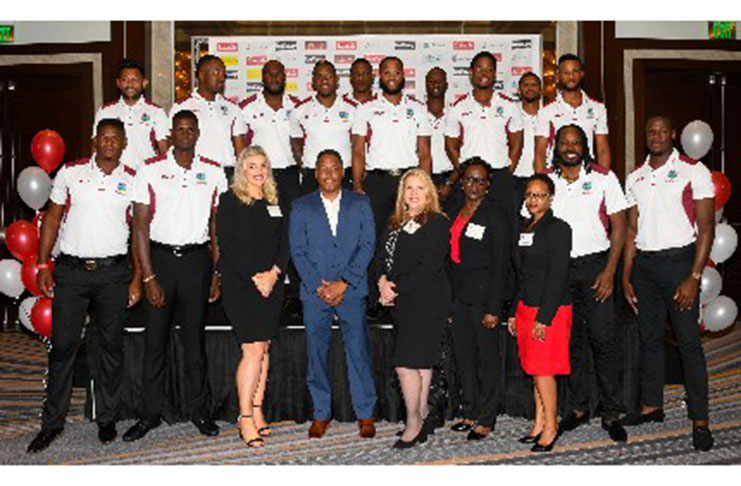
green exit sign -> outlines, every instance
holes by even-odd
[[[736,21],[713,21],[709,23],[709,39],[736,39]]]
[[[0,44],[12,44],[14,41],[14,25],[0,25]]]

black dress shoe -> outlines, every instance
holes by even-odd
[[[130,428],[125,433],[122,438],[124,442],[130,442],[138,440],[142,438],[150,431],[157,427],[161,424],[161,419],[159,419],[152,421],[144,419],[140,419]]]
[[[704,451],[708,451],[712,448],[714,444],[714,440],[710,431],[708,427],[703,426],[693,427],[693,447],[697,450]]]
[[[427,435],[435,435],[435,429],[445,423],[436,417],[430,414],[424,419],[422,428]]]
[[[117,437],[117,433],[116,426],[115,422],[108,422],[104,423],[98,424],[98,437],[101,443],[106,444],[111,442]]]
[[[418,434],[413,440],[409,441],[405,441],[400,439],[395,442],[392,447],[395,449],[408,449],[413,447],[419,443],[423,443],[427,441],[427,435],[423,429]]]
[[[665,416],[663,409],[659,408],[647,414],[635,413],[631,413],[622,418],[619,422],[624,426],[635,426],[647,423],[653,422],[657,422],[659,423],[664,421]]]
[[[455,432],[465,432],[470,431],[473,427],[473,423],[461,421],[451,426],[451,430]]]
[[[624,428],[621,424],[619,420],[615,420],[608,422],[603,419],[601,426],[608,434],[613,441],[618,442],[627,442],[627,433]]]
[[[527,435],[526,435],[518,439],[518,442],[524,444],[535,443],[540,439],[541,433],[540,433],[535,436]]]
[[[563,418],[559,424],[558,428],[560,433],[571,431],[581,425],[589,423],[590,418],[588,412],[584,412],[581,416],[577,416],[577,415],[573,410]]]
[[[44,450],[63,432],[64,428],[50,429],[46,429],[42,428],[29,445],[27,449],[27,453],[36,453]]]
[[[546,445],[541,445],[540,443],[536,442],[531,449],[532,452],[550,452],[553,448],[556,442],[559,437],[559,434],[556,434],[556,435],[550,443]]]
[[[468,434],[467,436],[467,440],[472,441],[476,441],[484,439],[488,437],[488,433],[484,434],[476,432],[474,429],[471,429]]]
[[[197,427],[201,434],[211,437],[219,435],[219,428],[217,424],[210,418],[206,417],[200,417],[202,418],[192,420],[192,423]]]

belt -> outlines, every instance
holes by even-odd
[[[374,169],[367,171],[380,175],[387,175],[396,177],[400,176],[404,172],[414,167],[407,167],[405,168],[383,169]]]
[[[169,252],[178,257],[180,257],[205,248],[208,246],[208,243],[193,244],[179,245],[171,245],[160,243],[155,241],[151,241],[150,244],[151,248],[165,251]]]
[[[690,244],[683,247],[654,251],[649,251],[637,250],[638,255],[641,255],[645,257],[668,257],[680,255],[692,251],[694,252],[695,244],[694,242]]]
[[[605,258],[605,257],[609,256],[609,250],[604,250],[604,251],[583,255],[578,257],[570,258],[571,264],[578,264],[581,262],[590,260],[595,259]]]
[[[73,266],[78,266],[88,271],[93,271],[100,267],[104,267],[111,266],[118,263],[126,262],[128,259],[128,255],[124,254],[109,257],[97,258],[87,258],[77,257],[61,253],[57,259],[57,263],[62,263]]]

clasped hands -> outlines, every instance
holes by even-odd
[[[269,297],[281,271],[275,266],[270,270],[257,273],[252,276],[252,280],[260,294],[265,298]]]
[[[318,287],[316,292],[320,299],[328,305],[333,307],[339,305],[343,299],[348,285],[347,283],[341,280],[337,281],[327,281],[322,278],[322,285]]]
[[[396,284],[393,282],[388,280],[384,274],[378,279],[379,297],[379,303],[384,306],[395,306],[395,299],[398,295],[395,291]]]

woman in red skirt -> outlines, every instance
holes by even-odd
[[[508,324],[510,333],[517,337],[520,359],[523,370],[534,378],[535,419],[530,433],[519,440],[524,443],[534,443],[531,451],[544,452],[552,450],[557,438],[557,389],[555,375],[570,374],[569,355],[569,344],[572,316],[571,302],[567,284],[571,245],[571,229],[567,223],[553,216],[550,206],[555,189],[552,181],[547,175],[538,174],[529,179],[525,193],[525,204],[531,216],[520,233],[516,255],[518,283],[518,291]]]

